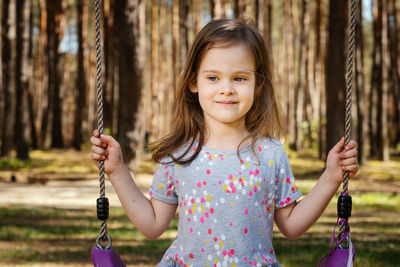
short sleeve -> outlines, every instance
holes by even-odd
[[[277,209],[282,208],[294,202],[294,201],[302,196],[301,192],[299,190],[295,184],[295,180],[290,166],[289,159],[282,145],[279,149],[279,158],[278,167],[275,184],[276,188],[275,199],[275,206]]]
[[[178,204],[178,198],[176,194],[175,186],[174,181],[174,164],[157,164],[157,165],[154,171],[153,182],[149,189],[149,196],[158,200],[172,204]]]

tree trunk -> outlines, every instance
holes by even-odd
[[[28,140],[29,136],[29,125],[28,121],[29,117],[28,99],[29,81],[30,76],[29,69],[31,62],[29,58],[29,44],[30,22],[30,9],[31,5],[30,0],[17,0],[16,5],[16,15],[17,21],[16,36],[17,40],[16,51],[16,63],[15,67],[16,79],[16,108],[15,139],[17,158],[22,160],[29,159],[29,144]]]
[[[149,116],[151,120],[150,137],[157,139],[159,138],[159,126],[158,124],[160,111],[159,110],[158,96],[159,86],[159,55],[158,50],[159,46],[158,43],[160,34],[158,29],[159,27],[158,21],[159,15],[159,6],[157,0],[152,0],[152,4],[151,11],[152,9],[151,28],[151,42],[152,46],[151,51],[151,97],[151,110]],[[183,0],[179,2],[184,2]]]
[[[329,0],[329,37],[326,61],[326,79],[325,83],[326,91],[326,116],[327,120],[326,127],[326,152],[328,153],[332,147],[336,144],[343,135],[344,129],[344,94],[346,86],[345,79],[345,48],[344,43],[348,9],[347,8],[347,1],[343,0]]]
[[[77,0],[77,22],[78,44],[78,58],[77,56],[78,64],[78,75],[76,83],[77,91],[75,95],[75,101],[76,105],[75,109],[74,132],[73,147],[79,150],[81,145],[83,141],[82,122],[83,117],[85,117],[87,113],[85,109],[86,105],[86,86],[85,82],[84,59],[84,50],[83,23],[83,0]]]
[[[392,23],[388,23],[390,51],[390,74],[392,78],[389,80],[390,84],[390,89],[392,96],[393,101],[391,101],[392,105],[393,118],[393,127],[389,127],[389,129],[392,129],[392,144],[394,145],[400,142],[400,72],[399,67],[398,60],[400,56],[399,54],[398,43],[399,39],[398,35],[399,21],[397,20],[398,12],[396,8],[396,4],[395,0],[390,0],[388,6],[389,10],[387,19],[392,18]]]
[[[61,2],[46,0],[47,16],[47,46],[46,48],[48,60],[48,78],[49,100],[49,106],[47,112],[50,112],[51,119],[47,121],[43,121],[43,123],[51,122],[51,148],[59,148],[63,147],[62,130],[61,131],[62,124],[60,90],[60,76],[58,71],[59,63],[59,44],[61,28],[60,26],[62,11]]]
[[[378,149],[378,156],[379,160],[385,161],[389,161],[389,149],[388,126],[388,88],[389,84],[388,79],[388,74],[390,70],[389,50],[388,37],[388,15],[387,8],[388,0],[379,1],[382,6],[382,81],[382,85],[378,87],[381,91],[378,91],[378,115],[377,117],[378,135],[379,144]]]
[[[180,64],[181,68],[179,73],[180,73],[185,65],[189,48],[188,39],[188,16],[189,6],[188,1],[180,1],[179,4],[179,33],[181,60]]]
[[[195,0],[192,1],[193,10],[194,24],[194,29],[196,35],[201,29],[202,8],[203,1]]]
[[[294,149],[297,150],[301,149],[303,140],[303,128],[302,130],[303,116],[304,118],[303,112],[305,96],[308,89],[307,73],[308,69],[308,42],[307,38],[309,22],[308,7],[308,0],[302,0],[301,30],[300,39],[301,37],[301,50],[298,61],[299,63],[297,73],[297,78],[295,96],[295,118],[296,122],[295,133],[295,144]]]
[[[135,148],[138,142],[138,138],[133,135],[136,125],[136,115],[140,103],[141,89],[141,66],[138,66],[137,47],[137,37],[135,33],[140,25],[135,24],[138,20],[138,14],[137,10],[139,5],[139,0],[122,0],[115,2],[115,36],[117,39],[116,51],[118,51],[119,87],[118,124],[117,139],[120,143],[123,152],[124,158],[130,167],[136,167],[135,158]]]
[[[6,0],[3,2],[2,17],[2,31],[5,31],[2,35],[2,59],[3,75],[4,97],[4,118],[2,128],[1,156],[7,156],[14,147],[15,120],[16,100],[16,72],[15,74],[16,55],[16,0],[12,0],[8,1]]]
[[[362,28],[362,1],[358,0],[357,3],[358,11],[356,17],[356,34],[355,38],[356,48],[355,73],[355,85],[356,97],[357,123],[357,127],[358,153],[358,160],[361,165],[366,159],[365,146],[366,138],[367,138],[366,127],[367,127],[365,118],[366,106],[365,87],[364,70],[364,48]]]

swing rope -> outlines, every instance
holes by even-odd
[[[351,9],[350,10],[350,21],[349,40],[349,44],[347,60],[347,76],[346,99],[345,124],[345,146],[349,143],[350,139],[351,127],[351,119],[352,97],[352,89],[354,57],[355,46],[356,6],[356,0],[350,0]],[[351,198],[348,192],[348,186],[349,174],[346,170],[343,175],[343,190],[339,198],[338,203],[338,215],[341,219],[340,232],[337,240],[339,241],[348,229],[348,219],[351,215]]]
[[[99,0],[94,0],[95,12],[95,36],[96,56],[97,78],[97,100],[98,122],[98,129],[101,135],[103,132],[103,89],[102,74],[101,35],[101,23],[100,4]],[[111,246],[111,239],[107,233],[107,225],[106,221],[108,217],[108,200],[105,196],[105,183],[104,166],[104,162],[102,159],[99,163],[99,172],[100,176],[99,180],[100,188],[100,197],[97,201],[97,216],[100,221],[101,219],[101,227],[100,234],[96,241],[99,248],[108,248]],[[105,241],[108,239],[108,246],[104,247],[100,244],[100,240]]]

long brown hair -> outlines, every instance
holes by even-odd
[[[283,128],[278,110],[278,105],[275,97],[271,59],[268,50],[262,36],[251,21],[247,21],[236,19],[222,19],[212,21],[205,26],[198,34],[189,52],[188,58],[178,85],[174,106],[174,112],[171,123],[170,134],[151,144],[152,157],[154,161],[159,163],[164,157],[169,156],[172,162],[180,164],[187,164],[194,160],[200,151],[205,141],[205,124],[203,112],[199,102],[197,93],[192,93],[190,87],[196,80],[201,61],[207,51],[215,44],[232,45],[244,45],[251,51],[256,67],[255,75],[256,81],[255,98],[252,106],[245,117],[245,125],[250,134],[239,144],[238,149],[245,140],[250,138],[253,151],[256,140],[261,137],[271,137],[278,138],[282,132]],[[194,153],[190,153],[196,138],[198,142],[198,146]],[[179,155],[173,154],[187,143],[183,153]]]

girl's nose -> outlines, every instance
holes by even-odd
[[[226,82],[221,85],[220,94],[225,95],[230,95],[234,94],[235,91],[231,82]]]

